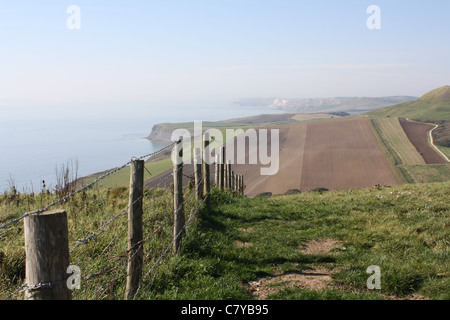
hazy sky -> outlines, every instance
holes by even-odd
[[[31,103],[128,102],[227,100],[244,97],[299,97],[421,95],[430,90],[450,83],[450,0],[421,1],[407,0],[383,1],[337,0],[128,0],[124,1],[104,0],[0,0],[0,106]],[[378,5],[381,10],[381,30],[370,30],[365,23],[371,15],[366,12],[369,5]],[[67,9],[71,4],[80,7],[80,29],[69,30],[66,24],[69,16]]]

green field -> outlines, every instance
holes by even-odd
[[[124,187],[129,185],[130,181],[130,167],[125,167],[116,173],[100,181],[97,185],[100,188],[109,188]],[[170,157],[167,157],[163,159],[158,161],[145,164],[144,179],[145,181],[171,168],[172,166],[172,161]],[[102,175],[104,173],[98,173],[82,179],[78,182],[82,185],[86,185],[90,183]]]
[[[397,118],[390,118],[373,118],[371,121],[375,134],[396,177],[400,183],[422,183],[445,182],[450,180],[450,164],[436,165],[427,165],[415,148],[410,142],[400,125]]]
[[[409,140],[399,122],[398,118],[382,118],[376,119],[383,134],[390,142],[392,147],[397,153],[402,162],[407,165],[416,165],[425,164],[425,162],[421,155],[418,153],[416,149]]]
[[[446,156],[450,159],[450,147],[437,146]]]
[[[439,182],[450,181],[450,164],[441,164],[439,165],[415,165],[407,166],[406,169],[409,174],[414,177],[415,184],[416,183]]]

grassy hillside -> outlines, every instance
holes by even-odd
[[[424,95],[418,100],[399,104],[367,113],[367,114],[373,118],[372,122],[383,145],[388,151],[387,156],[394,165],[394,170],[401,173],[403,177],[407,182],[414,183],[446,181],[450,180],[450,164],[438,165],[426,165],[422,163],[421,157],[405,136],[398,124],[398,117],[413,119],[425,122],[440,125],[437,129],[433,130],[433,136],[434,142],[444,154],[448,154],[450,143],[450,86],[445,86],[429,92]]]
[[[426,119],[445,120],[450,121],[450,86],[445,86],[429,92],[416,101],[407,102],[369,112],[367,115],[379,117],[401,117],[413,119]]]
[[[304,194],[252,199],[214,190],[212,196],[212,210],[202,210],[188,229],[181,254],[177,256],[167,255],[161,260],[156,260],[166,246],[170,246],[172,217],[170,191],[154,190],[144,199],[144,238],[149,239],[145,245],[145,266],[143,275],[152,275],[145,278],[139,299],[198,299],[209,300],[236,299],[374,299],[450,299],[449,235],[447,231],[450,225],[450,182],[441,183]],[[77,243],[74,239],[81,239],[97,230],[103,230],[94,241],[77,249],[71,256],[71,263],[81,266],[82,278],[81,290],[74,291],[74,299],[123,299],[126,270],[126,217],[120,217],[105,227],[105,223],[127,205],[127,189],[93,190],[76,196],[64,205],[69,217],[69,233],[71,250]],[[0,233],[0,300],[19,287],[24,274],[23,232],[19,225]],[[0,223],[54,199],[52,194],[32,195],[10,195],[0,196]],[[368,290],[366,269],[373,265],[379,266],[381,273],[381,290]],[[195,204],[187,192],[186,216]],[[11,298],[20,300],[24,294],[18,293]],[[155,260],[159,267],[153,269]]]

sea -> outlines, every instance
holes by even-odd
[[[120,166],[132,159],[158,150],[166,145],[152,143],[148,138],[154,124],[168,122],[217,121],[262,114],[273,114],[283,112],[266,107],[239,106],[229,102],[198,103],[154,104],[148,107],[123,105],[123,108],[115,106],[114,112],[108,113],[108,107],[102,107],[102,112],[92,112],[95,106],[90,109],[83,108],[68,115],[52,112],[47,115],[43,112],[36,116],[5,115],[0,118],[0,192],[10,191],[13,186],[21,193],[41,192],[44,182],[46,189],[52,190],[56,185],[58,171],[64,166],[77,167],[78,178]]]

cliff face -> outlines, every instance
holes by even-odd
[[[155,142],[159,142],[170,143],[171,141],[172,129],[167,128],[164,124],[157,124],[153,126],[151,133],[147,138],[148,139]]]

